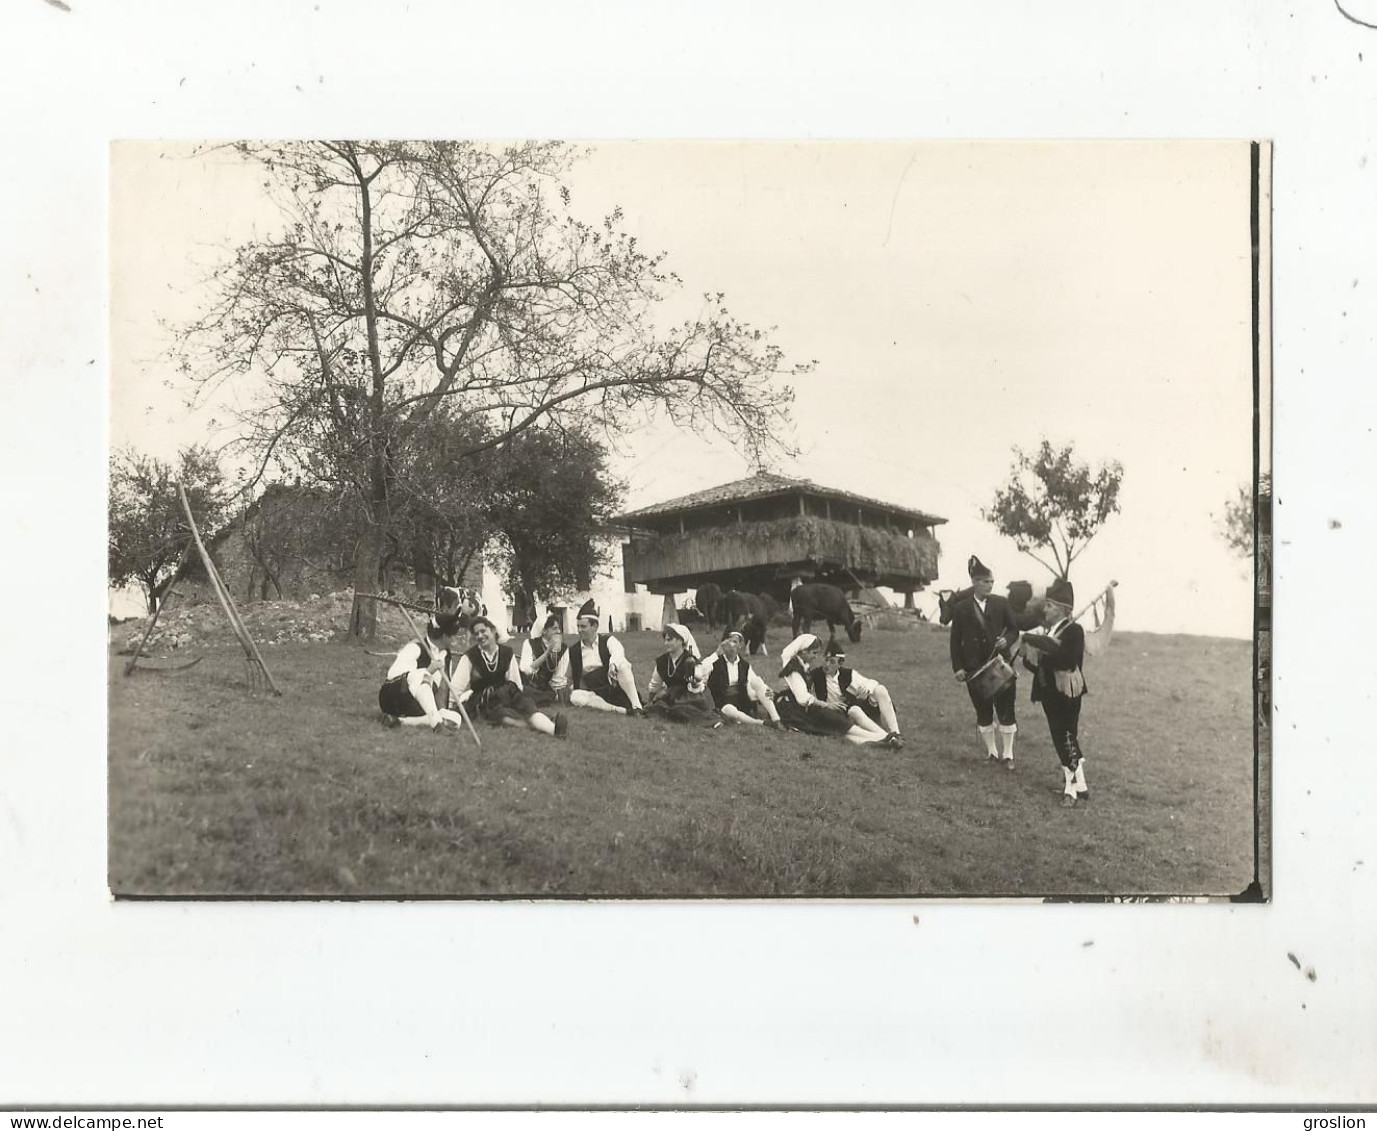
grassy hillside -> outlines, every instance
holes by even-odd
[[[891,688],[908,745],[901,751],[853,747],[840,741],[742,728],[706,732],[572,709],[569,742],[480,727],[481,750],[466,736],[383,729],[377,721],[376,692],[388,662],[343,644],[292,644],[264,649],[284,695],[251,694],[240,652],[228,639],[183,673],[123,675],[123,658],[113,657],[110,682],[110,883],[116,894],[394,896],[780,896],[1233,894],[1253,876],[1253,765],[1248,641],[1120,633],[1105,656],[1088,661],[1082,734],[1093,801],[1070,811],[1058,808],[1061,776],[1040,709],[1028,702],[1027,677],[1020,679],[1017,771],[987,768],[965,691],[951,680],[945,632],[924,630],[870,632],[852,651],[852,664]],[[623,638],[644,685],[660,636],[640,632]],[[774,683],[777,660],[761,657],[756,662]]]

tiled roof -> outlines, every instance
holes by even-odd
[[[799,491],[808,494],[871,507],[903,515],[922,525],[935,525],[945,523],[946,519],[907,507],[817,484],[807,479],[789,477],[771,473],[762,473],[620,515],[612,521],[630,526],[643,519],[680,513],[732,502],[739,502]]]

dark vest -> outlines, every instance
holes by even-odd
[[[750,671],[749,664],[743,655],[738,660],[738,671],[735,686],[729,686],[725,657],[721,657],[714,663],[707,680],[707,685],[712,694],[714,702],[719,704],[732,703],[739,707],[744,707],[749,698],[747,690]]]
[[[548,689],[557,665],[557,661],[553,664],[549,662],[549,653],[542,638],[541,640],[532,642],[533,665],[528,681],[533,687],[544,690]]]
[[[507,681],[508,674],[513,657],[511,649],[504,645],[498,645],[496,670],[489,670],[480,645],[474,645],[465,654],[469,661],[471,670],[470,686],[477,697],[490,688],[496,687]]]
[[[808,670],[803,667],[802,661],[795,656],[780,672],[780,678],[785,679],[791,674],[796,673],[802,675],[806,682],[808,678]]]
[[[671,655],[668,651],[656,658],[656,669],[662,681],[668,686],[678,688],[685,687],[693,677],[697,662],[691,653],[686,650],[682,653],[678,666],[671,675],[670,668]]]
[[[811,686],[815,696],[820,702],[828,703],[828,697],[827,676],[824,668],[820,666],[814,669],[809,673]],[[852,675],[852,669],[842,666],[838,672],[838,683],[844,699],[849,698],[849,691]]]
[[[581,689],[582,673],[582,653],[583,643],[581,639],[568,648],[569,656],[569,676],[571,689],[577,690]],[[598,647],[603,669],[609,681],[612,680],[610,651],[608,643],[609,634],[598,634]]]

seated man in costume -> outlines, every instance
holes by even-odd
[[[680,623],[666,626],[663,636],[668,649],[656,659],[649,684],[646,706],[647,712],[677,722],[713,727],[722,725],[704,681],[697,673],[701,658],[691,631]]]
[[[748,660],[742,652],[745,646],[744,634],[739,628],[732,628],[724,633],[717,649],[698,666],[698,677],[706,683],[707,690],[723,719],[731,722],[780,727],[780,718],[773,700],[773,694],[758,673],[752,670]],[[756,717],[763,712],[766,719]]]
[[[437,731],[446,726],[459,727],[463,721],[454,710],[438,707],[437,695],[442,687],[447,691],[446,665],[459,625],[459,617],[442,613],[433,616],[427,625],[425,646],[415,641],[406,644],[398,652],[380,689],[378,700],[384,726],[394,727],[398,725],[425,726]]]
[[[473,621],[473,634],[478,642],[461,656],[456,669],[453,684],[453,696],[463,704],[471,718],[481,717],[494,726],[528,727],[541,733],[561,738],[567,737],[567,718],[561,712],[552,720],[540,711],[530,696],[525,693],[517,660],[510,647],[498,643],[496,626],[488,618],[480,616]]]
[[[844,712],[854,724],[865,729],[875,731],[892,740],[891,745],[901,748],[902,744],[897,718],[890,696],[885,686],[844,665],[846,652],[834,636],[826,647],[822,665],[812,669],[809,675],[812,692],[819,702],[830,709]]]
[[[897,745],[895,738],[877,727],[871,729],[858,726],[846,713],[830,709],[816,698],[810,689],[808,671],[821,652],[820,640],[815,635],[806,633],[792,640],[781,653],[781,675],[787,687],[776,696],[775,703],[785,728],[817,735],[840,735],[853,744],[881,743],[892,747]]]
[[[522,644],[519,666],[527,691],[539,706],[546,707],[567,702],[566,685],[557,675],[559,664],[565,649],[563,634],[559,619],[552,615],[547,618],[539,637],[534,639],[527,637]]]
[[[1025,654],[1024,665],[1035,673],[1031,701],[1041,703],[1064,775],[1063,807],[1070,807],[1091,799],[1085,776],[1085,759],[1079,743],[1079,722],[1082,700],[1087,691],[1082,671],[1085,648],[1085,633],[1083,627],[1071,619],[1074,603],[1074,589],[1069,580],[1057,580],[1048,589],[1044,611],[1045,632],[1027,632],[1023,639],[1037,651]]]
[[[580,608],[577,615],[578,641],[566,649],[559,661],[555,678],[564,680],[569,692],[569,702],[578,706],[639,717],[645,716],[631,667],[620,642],[609,633],[599,633],[600,614],[593,599],[589,599]]]

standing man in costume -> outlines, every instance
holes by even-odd
[[[398,652],[380,689],[378,699],[383,725],[393,727],[400,725],[426,726],[437,732],[447,726],[458,728],[463,721],[455,711],[439,707],[437,699],[445,679],[446,664],[459,626],[458,615],[441,613],[432,617],[427,625],[424,645],[416,641],[405,644]]]
[[[518,665],[527,691],[538,705],[544,707],[553,706],[566,701],[565,684],[556,674],[565,649],[561,623],[551,614],[546,620],[539,638],[533,640],[528,636],[523,642]]]
[[[487,618],[479,616],[471,623],[477,643],[459,659],[452,686],[454,698],[462,702],[468,699],[464,706],[471,718],[483,717],[490,725],[525,727],[560,738],[567,737],[567,718],[560,712],[552,719],[540,712],[535,702],[524,691],[518,662],[511,648],[498,642],[496,625]]]
[[[1045,601],[1044,616],[1046,633],[1030,632],[1024,639],[1037,651],[1036,662],[1026,656],[1023,664],[1035,673],[1031,701],[1041,703],[1064,775],[1063,807],[1072,807],[1079,801],[1088,803],[1090,795],[1085,777],[1084,756],[1079,744],[1078,727],[1082,700],[1087,691],[1082,671],[1085,648],[1084,628],[1071,619],[1074,603],[1074,588],[1068,580],[1058,580],[1049,587]]]
[[[731,628],[724,633],[717,649],[698,666],[698,677],[706,683],[707,690],[723,719],[735,723],[767,725],[777,729],[782,725],[770,689],[741,652],[746,643],[741,629]],[[764,712],[766,719],[758,718],[758,712]]]
[[[826,647],[822,665],[811,670],[809,677],[815,697],[828,708],[844,712],[855,725],[878,733],[891,740],[891,745],[899,748],[903,745],[896,714],[890,695],[885,686],[844,665],[846,651],[834,636]]]
[[[837,735],[856,745],[878,743],[893,747],[898,743],[878,727],[864,728],[856,725],[846,713],[828,708],[810,690],[808,670],[821,651],[820,640],[813,634],[802,634],[789,643],[781,653],[782,668],[780,674],[786,684],[786,689],[778,694],[775,703],[785,728],[817,735]]]
[[[968,561],[968,572],[973,584],[973,594],[955,604],[952,613],[950,640],[951,661],[956,681],[967,684],[967,690],[976,714],[978,729],[990,764],[999,764],[1002,755],[997,747],[995,721],[998,717],[998,734],[1003,740],[1002,762],[1007,770],[1014,769],[1014,742],[1016,731],[1016,681],[1012,680],[990,700],[981,695],[967,681],[998,652],[1008,660],[1019,637],[1019,631],[1007,600],[992,593],[994,581],[993,573],[973,554]]]
[[[673,721],[704,726],[722,726],[722,721],[716,713],[711,696],[707,693],[704,679],[697,674],[701,658],[690,629],[680,624],[669,624],[664,631],[664,639],[668,649],[656,659],[648,688],[647,711]]]
[[[573,705],[638,717],[645,716],[635,682],[634,674],[619,641],[609,633],[599,634],[600,613],[591,597],[579,609],[577,619],[579,639],[565,651],[559,662],[555,678],[564,680],[569,690],[569,700]]]

